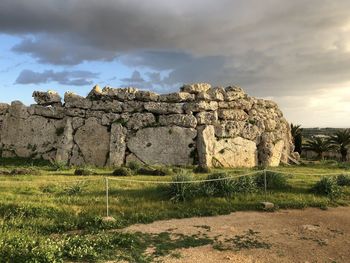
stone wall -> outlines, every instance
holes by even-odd
[[[204,166],[243,167],[252,167],[258,165],[278,166],[281,161],[286,163],[293,150],[289,126],[275,102],[250,97],[240,88],[234,86],[212,88],[209,84],[201,83],[182,86],[180,92],[159,95],[150,91],[144,91],[133,88],[122,88],[114,89],[108,87],[101,89],[96,85],[86,98],[67,91],[64,96],[64,104],[57,92],[34,92],[33,96],[37,104],[28,107],[16,100],[10,105],[0,103],[0,152],[2,157],[15,157],[40,158],[76,166],[88,164],[99,166],[119,166],[131,161],[154,165],[183,165],[200,164]]]

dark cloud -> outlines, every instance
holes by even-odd
[[[86,85],[90,85],[94,82],[91,80],[97,78],[98,74],[92,72],[86,71],[67,71],[55,72],[51,70],[47,70],[43,72],[35,72],[31,70],[23,70],[19,75],[15,83],[18,84],[39,84],[51,82],[56,82],[63,85],[82,86]]]
[[[208,81],[215,85],[238,84],[254,95],[264,96],[306,93],[313,93],[322,87],[335,87],[337,83],[348,81],[350,70],[350,1],[338,0],[293,0],[249,0],[245,1],[235,0],[182,0],[174,1],[152,0],[145,1],[133,0],[66,0],[62,1],[48,0],[1,0],[0,5],[0,32],[20,36],[24,39],[12,49],[16,52],[29,54],[42,63],[75,65],[84,61],[117,59],[126,65],[147,73],[138,82],[131,76],[129,80],[124,79],[124,83],[166,89],[185,82]]]

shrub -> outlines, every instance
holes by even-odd
[[[317,194],[324,195],[325,195],[332,199],[336,199],[336,198],[340,197],[341,193],[341,189],[337,184],[337,182],[335,178],[331,177],[324,177],[319,181],[318,181],[312,189],[313,192]]]
[[[342,186],[350,186],[350,175],[342,174],[340,175],[338,175],[336,179],[337,181],[337,185]]]
[[[64,189],[64,193],[68,195],[77,195],[82,193],[84,189],[85,185],[81,183],[77,183],[75,184],[70,186]]]
[[[257,191],[257,186],[255,178],[252,176],[244,176],[234,179],[233,180],[233,190],[238,193],[253,193]]]
[[[233,184],[232,180],[228,179],[223,179],[229,176],[225,173],[215,173],[213,174],[208,175],[207,180],[216,180],[214,181],[206,182],[202,184],[201,188],[204,193],[205,194],[211,196],[230,196],[234,193]]]
[[[124,167],[118,167],[120,168],[116,168],[113,172],[112,174],[115,176],[132,176],[133,174],[132,170],[130,168]]]
[[[266,181],[267,189],[270,189],[279,190],[288,188],[289,186],[287,182],[287,178],[281,174],[276,172],[268,171],[266,171]],[[255,178],[257,187],[262,188],[266,187],[265,186],[264,177],[264,172],[259,173],[261,174],[256,175],[256,177]]]
[[[132,161],[128,163],[127,166],[127,167],[136,172],[141,168],[141,164],[135,161]]]
[[[172,175],[173,173],[173,172],[170,168],[166,167],[157,167],[153,168],[142,168],[138,169],[138,174],[145,175],[163,176],[168,175]]]
[[[206,173],[210,173],[211,171],[209,167],[205,166],[196,166],[193,170],[194,173],[199,173],[197,174]]]
[[[191,174],[184,170],[182,170],[182,171],[174,176],[173,175],[172,181],[169,188],[170,199],[175,202],[184,201],[188,200],[194,197],[196,192],[195,185],[191,183],[187,183],[192,180],[193,180],[193,178]],[[183,183],[180,182],[185,182]]]
[[[229,179],[223,179],[228,177],[228,174],[224,173],[218,173],[214,174],[210,174],[207,178],[207,180],[218,180],[216,181],[206,182],[202,184],[201,189],[203,194],[208,196],[212,196],[225,197],[231,196],[236,193],[251,193],[256,192],[257,188],[256,183],[254,177],[248,176]]]
[[[74,175],[80,175],[85,176],[92,175],[96,174],[93,170],[85,168],[79,168],[74,171]]]

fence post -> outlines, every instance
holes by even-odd
[[[105,181],[106,195],[106,215],[108,219],[109,216],[109,188],[108,181],[108,177],[105,177]]]
[[[267,202],[267,182],[266,173],[266,169],[264,169],[264,186],[265,198],[265,202]]]

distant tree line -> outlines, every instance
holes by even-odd
[[[346,162],[348,153],[350,146],[350,129],[344,129],[335,131],[334,133],[328,136],[323,137],[319,136],[313,136],[304,142],[303,141],[303,137],[301,125],[297,125],[291,124],[291,132],[293,140],[295,147],[295,151],[301,154],[303,150],[307,150],[312,151],[316,153],[319,159],[323,160],[326,152],[338,152],[341,156],[341,161]]]

